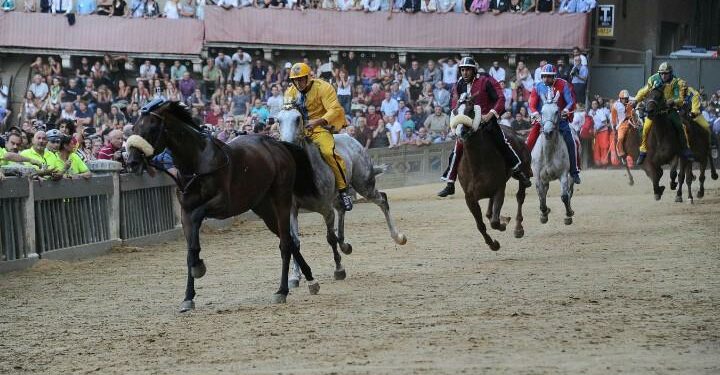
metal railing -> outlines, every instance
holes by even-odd
[[[27,183],[19,179],[9,179],[0,185],[0,216],[2,219],[0,222],[0,260],[11,260],[22,259],[27,257],[28,248],[25,236],[26,229],[25,220],[25,203],[29,194],[29,189]]]
[[[133,175],[120,175],[120,238],[124,240],[146,236],[174,229],[178,223],[174,210],[173,203],[175,199],[175,183],[168,177],[162,174],[152,179],[146,175],[139,176]]]

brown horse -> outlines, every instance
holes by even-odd
[[[451,127],[457,125],[458,129],[457,133],[464,139],[464,154],[460,163],[458,177],[465,194],[466,203],[476,222],[477,227],[490,249],[496,252],[500,247],[499,242],[488,235],[479,203],[480,199],[489,198],[486,217],[489,219],[491,228],[501,231],[505,230],[510,218],[500,216],[501,209],[504,202],[506,184],[511,175],[511,166],[507,165],[501,153],[497,148],[489,133],[481,126],[477,126],[481,115],[479,107],[474,108],[475,121],[468,116],[473,110],[462,101],[454,113],[459,113],[451,119]],[[529,169],[530,159],[529,152],[517,135],[510,129],[501,127],[507,138],[522,160],[526,175],[532,175]],[[518,182],[519,188],[516,195],[518,205],[516,217],[515,238],[521,238],[524,234],[522,208],[525,198],[525,188]],[[492,118],[487,126],[498,126],[495,117]]]
[[[193,123],[190,113],[179,103],[156,100],[143,107],[141,116],[133,127],[133,135],[128,139],[129,155],[128,166],[138,174],[148,165],[148,160],[166,148],[171,151],[174,163],[179,172],[175,179],[178,186],[178,197],[182,211],[182,224],[187,244],[187,281],[185,298],[181,305],[180,312],[193,309],[195,293],[194,280],[203,276],[207,270],[204,261],[199,257],[200,249],[199,232],[202,221],[206,218],[224,219],[252,210],[260,216],[271,231],[280,238],[280,248],[282,263],[280,287],[273,297],[273,303],[284,303],[288,292],[288,274],[291,255],[295,258],[307,280],[311,294],[317,293],[320,287],[313,278],[311,270],[301,255],[299,249],[299,240],[291,234],[290,217],[294,196],[311,196],[316,194],[312,170],[305,153],[295,146],[281,143],[265,136],[253,135],[239,136],[226,145],[216,139]]]
[[[624,137],[620,146],[625,153],[625,155],[620,158],[626,169],[629,180],[629,185],[634,185],[634,179],[631,173],[628,157],[632,159],[634,165],[636,165],[637,159],[639,155],[640,137],[640,132],[641,120],[635,110],[631,115],[626,118],[625,122],[628,127]]]
[[[687,132],[688,141],[696,161],[699,165],[699,182],[700,186],[697,195],[698,198],[704,198],[704,183],[706,179],[705,172],[709,163],[711,171],[711,177],[715,181],[718,177],[711,155],[710,142],[710,134],[700,125],[689,116],[689,111],[684,107],[680,112],[681,117],[686,128]],[[693,203],[694,199],[692,194],[691,185],[695,178],[693,171],[693,163],[687,162],[680,158],[676,158],[671,166],[670,177],[670,186],[673,190],[677,187],[675,202],[683,202],[682,193],[682,188],[683,180],[687,186],[689,203]],[[678,183],[674,182],[678,176]],[[678,175],[678,164],[680,173]]]
[[[682,150],[682,146],[680,143],[680,138],[669,117],[668,112],[673,109],[667,109],[663,94],[660,88],[654,88],[648,95],[645,100],[645,109],[648,117],[654,122],[647,139],[648,147],[647,155],[643,167],[647,175],[652,181],[655,200],[660,200],[665,189],[665,186],[660,186],[659,181],[663,174],[662,166],[671,163],[675,157],[679,155]]]

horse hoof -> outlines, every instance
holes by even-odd
[[[543,225],[544,224],[548,222],[548,216],[542,216],[540,217],[540,221]]]
[[[671,180],[670,185],[671,190],[676,190],[677,184],[676,182],[672,181]]]
[[[505,224],[498,222],[491,222],[491,228],[500,231],[505,231],[506,229],[506,224]]]
[[[493,240],[493,241],[489,246],[492,251],[498,251],[500,249],[500,245],[498,241],[497,240]]]
[[[196,279],[198,279],[204,276],[206,272],[206,267],[203,260],[201,259],[195,266],[191,267],[191,276]]]
[[[655,200],[657,201],[661,200],[661,195],[659,194],[655,194],[654,197]]]
[[[289,279],[288,282],[288,287],[291,288],[295,288],[299,287],[299,279]]]
[[[335,280],[345,280],[346,278],[346,272],[343,268],[342,270],[338,270],[334,271],[334,276]]]
[[[179,311],[181,313],[183,313],[194,309],[195,307],[194,301],[190,300],[191,301],[183,301],[181,304]]]
[[[401,233],[397,236],[397,238],[395,242],[400,245],[405,245],[407,242],[407,236]]]
[[[308,282],[308,288],[311,295],[317,295],[320,289],[320,286],[316,279]]]
[[[688,204],[693,205],[694,204],[694,200],[691,198],[690,200],[689,198]]]
[[[675,198],[675,202],[680,203],[684,202],[683,201],[683,198],[679,196],[676,196]]]
[[[353,250],[352,247],[352,245],[348,243],[344,243],[340,245],[340,248],[343,253],[347,255],[351,254]]]
[[[524,229],[516,229],[514,232],[515,239],[516,238],[522,238],[524,235]]]
[[[704,196],[704,191],[700,190],[699,192],[698,190],[697,197],[697,198],[702,199]]]
[[[630,180],[629,183],[630,186],[633,186],[634,185],[634,181],[632,180]]]
[[[717,180],[718,178],[718,174],[716,173],[711,173],[711,177],[713,180]]]
[[[274,304],[282,304],[286,303],[287,296],[282,294],[273,294],[271,302]]]
[[[571,225],[573,222],[573,218],[571,217],[566,217],[564,220],[565,225]]]

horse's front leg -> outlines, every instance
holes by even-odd
[[[564,173],[560,176],[561,192],[561,199],[565,206],[566,212],[566,216],[563,222],[567,225],[571,225],[573,221],[572,216],[575,214],[571,207],[571,195],[572,197],[570,182],[568,173]]]
[[[499,242],[491,238],[487,232],[487,229],[483,221],[483,215],[482,210],[477,200],[470,196],[470,193],[465,195],[466,204],[468,207],[476,222],[477,227],[484,239],[486,243],[490,248],[491,250],[495,251],[499,250],[500,246]]]
[[[692,184],[695,178],[693,171],[693,162],[685,162],[684,168],[685,179],[687,190],[689,203],[692,204],[694,203],[694,200],[692,192]]]
[[[291,236],[295,246],[299,249],[300,245],[299,234],[298,213],[298,209],[297,204],[294,204],[292,208],[290,216],[290,220]],[[299,286],[300,280],[302,275],[300,267],[296,259],[293,256],[292,260],[288,283],[288,288],[295,288]]]
[[[675,202],[679,203],[683,202],[683,185],[686,180],[686,173],[687,163],[684,161],[680,161],[679,166],[679,172],[671,169],[671,189],[673,188],[672,185],[676,182],[672,179],[672,175],[674,172],[677,176],[678,182],[675,184],[677,188],[676,193]],[[676,158],[674,163],[675,165],[677,162],[677,158]]]
[[[517,205],[516,222],[516,226],[514,232],[514,236],[517,238],[522,238],[524,235],[524,229],[522,225],[523,217],[522,212],[522,208],[526,195],[526,188],[522,186],[522,182],[518,182],[518,190],[516,194]]]
[[[406,235],[399,231],[390,212],[389,202],[386,193],[373,189],[374,190],[367,195],[365,197],[374,203],[380,208],[383,213],[389,230],[392,238],[395,242],[400,245],[404,245],[407,243],[407,239]]]
[[[622,159],[628,175],[629,182],[628,182],[630,186],[633,186],[634,184],[634,179],[631,172],[628,161],[628,155],[624,155]]]
[[[682,182],[675,182],[678,177],[678,170],[679,158],[675,157],[673,160],[670,167],[670,186],[671,190],[674,190],[678,187],[678,183],[682,186]],[[682,172],[683,165],[681,162],[680,164],[680,170],[682,174]]]
[[[336,213],[338,217],[337,232],[337,241],[341,251],[347,255],[351,254],[353,250],[351,243],[345,243],[344,234],[344,223],[345,211],[342,209],[336,209]]]
[[[187,280],[185,298],[180,307],[180,312],[186,312],[195,308],[194,300],[195,294],[194,282],[195,278],[201,278],[206,273],[206,267],[202,259],[199,258],[200,249],[199,234],[201,224],[204,217],[204,208],[200,208],[189,213],[183,210],[181,219],[183,230],[187,245]]]
[[[543,182],[540,178],[536,178],[536,188],[538,195],[540,203],[540,207],[541,215],[540,220],[543,224],[547,223],[548,219],[548,215],[550,211],[546,204],[546,195],[548,191],[549,187],[549,182]]]
[[[705,188],[704,187],[704,183],[706,179],[705,174],[707,166],[707,160],[705,161],[701,161],[700,164],[699,186],[699,190],[696,196],[700,199],[704,197]]]

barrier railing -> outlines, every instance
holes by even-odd
[[[450,154],[454,146],[453,141],[425,146],[406,145],[393,148],[370,149],[369,153],[375,165],[385,164],[387,168],[386,172],[377,178],[378,186],[382,188],[391,188],[437,182],[447,166]]]
[[[9,261],[26,258],[28,254],[28,248],[26,240],[25,209],[25,203],[29,194],[29,189],[28,185],[25,181],[18,179],[9,179],[0,185],[0,260]]]
[[[178,223],[177,216],[174,212],[175,192],[175,183],[167,175],[161,175],[151,178],[146,175],[139,176],[133,175],[120,175],[120,238],[124,240],[142,237],[155,234],[174,229]]]

